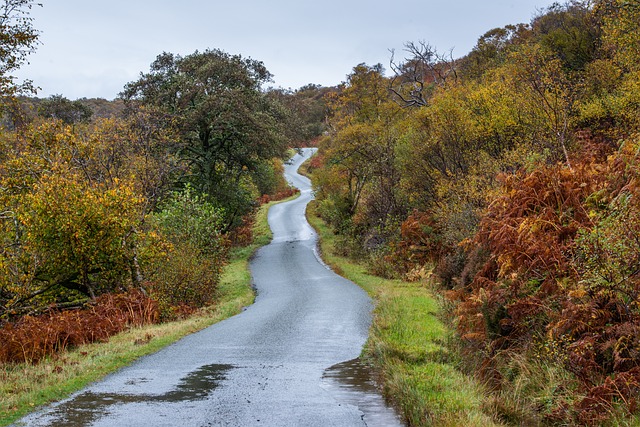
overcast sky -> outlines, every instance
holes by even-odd
[[[528,23],[537,11],[553,3],[545,0],[438,0],[313,0],[78,0],[37,0],[44,5],[33,9],[34,27],[40,31],[41,45],[17,74],[19,78],[30,78],[40,89],[38,97],[61,94],[71,99],[86,97],[115,98],[126,83],[137,79],[141,72],[146,72],[157,55],[164,51],[183,55],[214,48],[262,61],[275,78],[272,86],[295,89],[309,83],[333,86],[343,82],[354,66],[360,63],[388,65],[391,48],[400,56],[404,42],[425,40],[442,52],[453,48],[454,57],[463,56],[471,50],[480,35],[493,28],[522,22]]]

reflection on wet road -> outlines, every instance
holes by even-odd
[[[322,387],[331,393],[337,401],[356,406],[363,412],[363,418],[366,422],[367,427],[379,427],[402,426],[402,420],[396,413],[385,401],[376,385],[371,368],[357,358],[352,360],[339,363],[327,369],[323,376]]]
[[[58,427],[86,426],[109,413],[109,408],[116,405],[135,403],[169,403],[184,402],[204,399],[218,386],[219,382],[225,378],[225,373],[234,367],[230,365],[214,365],[204,366],[190,373],[182,379],[175,389],[160,395],[105,393],[85,392],[56,407],[52,413],[48,425]],[[143,383],[148,382],[147,378],[131,379],[128,384]]]

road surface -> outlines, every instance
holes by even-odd
[[[370,299],[359,287],[335,274],[320,261],[316,252],[316,234],[306,221],[304,208],[313,197],[308,179],[295,173],[300,164],[313,153],[313,149],[304,149],[285,167],[285,175],[292,184],[301,189],[301,196],[293,201],[273,206],[269,213],[269,222],[274,234],[273,242],[258,251],[251,263],[251,270],[257,292],[256,302],[240,314],[187,337],[157,353],[144,358],[67,399],[23,419],[15,425],[40,426],[348,426],[400,425],[392,411],[379,404],[382,398],[370,389],[362,391],[351,361],[357,358],[367,337],[372,307]]]

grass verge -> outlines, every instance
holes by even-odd
[[[248,247],[232,249],[228,265],[224,269],[219,289],[220,297],[216,305],[202,310],[197,314],[185,320],[131,329],[113,337],[106,343],[96,343],[82,346],[45,360],[36,365],[22,364],[0,366],[0,426],[6,426],[40,406],[63,398],[93,382],[131,363],[141,357],[155,352],[187,335],[205,328],[240,312],[242,308],[252,303],[254,299],[248,263],[251,256],[257,248],[269,243],[272,237],[267,221],[268,208],[277,201],[262,206],[258,212],[254,227],[254,243]]]
[[[349,259],[336,255],[336,237],[325,223],[315,215],[313,201],[308,210],[308,220],[320,235],[322,258],[337,272],[362,287],[374,299],[376,306],[369,338],[365,347],[363,357],[373,365],[379,374],[385,394],[401,412],[410,426],[498,426],[490,416],[483,411],[483,389],[474,379],[461,373],[453,332],[442,321],[442,302],[423,284],[384,279],[367,273],[366,267]]]

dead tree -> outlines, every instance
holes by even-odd
[[[404,50],[410,56],[402,62],[395,62],[395,52],[391,50],[390,68],[394,74],[390,84],[390,90],[399,104],[406,107],[420,107],[428,105],[428,99],[435,87],[446,87],[448,81],[457,79],[457,73],[455,67],[456,62],[453,58],[452,50],[444,54],[439,53],[434,47],[423,41],[417,43],[411,42],[406,43]]]

